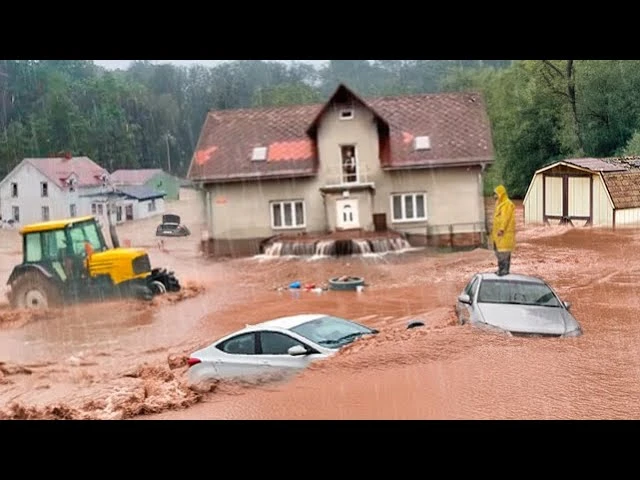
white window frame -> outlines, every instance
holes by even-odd
[[[18,183],[16,182],[12,182],[11,185],[11,198],[18,198],[19,196],[19,190]]]
[[[394,193],[390,195],[390,215],[392,223],[411,223],[427,221],[428,216],[427,205],[427,193],[419,191],[420,192],[410,192]],[[417,214],[417,202],[416,197],[419,195],[423,195],[424,217],[417,217],[406,219],[405,203],[405,197],[413,197],[414,214]],[[395,197],[401,197],[401,202],[402,218],[398,219],[394,218],[394,207],[393,203]]]
[[[353,108],[344,108],[340,110],[339,115],[339,119],[344,121],[347,120],[351,120],[355,117],[355,112]]]
[[[21,207],[13,205],[15,206],[12,206],[12,217],[14,221],[19,223],[20,221],[20,208]]]
[[[339,157],[340,185],[355,185],[360,183],[360,166],[359,161],[358,148],[357,144],[353,143],[345,143],[339,145]],[[353,149],[355,165],[355,181],[351,182],[344,181],[348,175],[344,173],[343,168],[343,148],[348,147],[354,148]]]
[[[302,229],[306,228],[306,219],[307,217],[305,200],[301,199],[294,200],[285,200],[271,201],[269,205],[271,224],[271,228],[275,230],[289,230]],[[292,220],[293,224],[290,226],[285,225],[284,204],[291,204],[292,212]],[[295,203],[302,203],[303,223],[299,225],[295,225],[296,219]],[[280,205],[280,212],[281,226],[275,226],[274,205]]]
[[[70,204],[70,217],[73,218],[77,217],[77,206],[74,202],[73,204]]]
[[[46,205],[45,205],[41,207],[41,211],[42,221],[50,221],[51,216],[50,211],[50,207]],[[46,210],[46,214],[45,216],[45,212]]]
[[[49,194],[48,182],[44,181],[40,183],[41,187],[41,198],[47,198],[49,197],[48,192]]]

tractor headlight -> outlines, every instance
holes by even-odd
[[[148,255],[145,254],[136,258],[132,262],[132,268],[135,275],[146,273],[151,271],[151,266],[150,261]]]

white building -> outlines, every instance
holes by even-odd
[[[91,214],[91,203],[87,195],[103,192],[103,181],[108,172],[87,157],[74,157],[68,156],[51,158],[24,158],[0,183],[0,213],[4,222],[12,218],[18,226],[36,222],[87,215]]]
[[[104,224],[108,224],[108,219],[107,214],[109,201],[111,201],[112,211],[111,221],[115,223],[122,223],[128,221],[143,219],[164,213],[165,209],[165,199],[166,193],[162,192],[143,186],[116,186],[113,192],[107,192],[103,191],[94,193],[89,193],[83,198],[90,206],[90,214],[94,215]]]

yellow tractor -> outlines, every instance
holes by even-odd
[[[109,224],[113,248],[109,248],[99,225],[94,215],[76,218],[50,221],[23,226],[20,230],[23,243],[23,262],[14,268],[8,279],[9,291],[7,295],[13,308],[49,308],[82,301],[100,301],[120,297],[133,297],[148,300],[159,294],[179,291],[181,286],[174,274],[165,269],[151,268],[149,257],[145,250],[136,248],[121,248],[114,226]]]

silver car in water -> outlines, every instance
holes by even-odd
[[[458,321],[462,324],[469,324],[517,336],[576,337],[582,334],[581,326],[570,312],[571,304],[564,302],[546,282],[538,277],[515,274],[499,276],[494,273],[480,273],[473,276],[457,299],[456,310]]]

